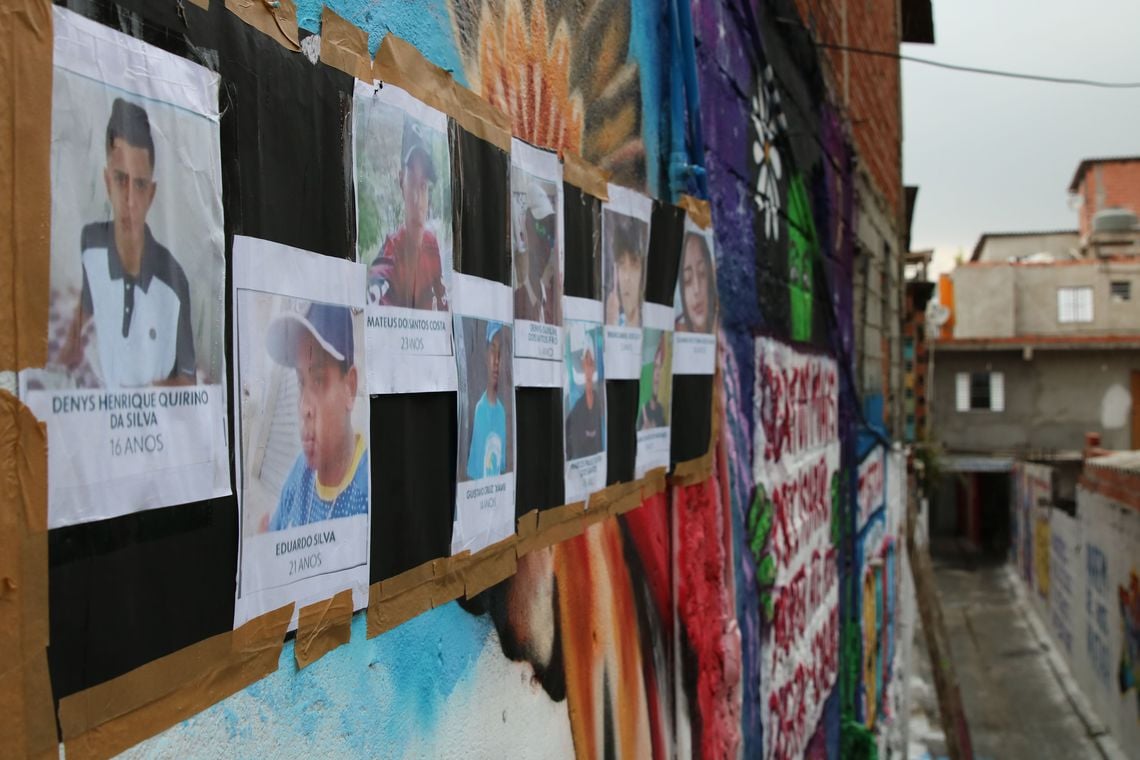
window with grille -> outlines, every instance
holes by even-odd
[[[1114,301],[1130,301],[1131,297],[1131,281],[1112,281],[1110,284],[1110,290],[1111,296]]]
[[[1081,323],[1093,321],[1093,292],[1091,287],[1063,287],[1058,289],[1058,322],[1063,323]]]
[[[1004,410],[1004,374],[1000,372],[961,372],[956,374],[956,411],[994,411],[999,412]]]

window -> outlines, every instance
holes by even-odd
[[[1000,372],[959,372],[956,376],[956,411],[992,411],[999,412],[1004,410],[1004,375]]]
[[[1131,282],[1126,280],[1124,281],[1112,281],[1110,284],[1110,292],[1113,300],[1123,302],[1130,301],[1131,295]]]
[[[1093,308],[1092,287],[1063,287],[1058,289],[1058,322],[1063,323],[1093,322]]]

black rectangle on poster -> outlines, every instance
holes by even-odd
[[[636,429],[639,393],[639,380],[606,380],[607,447],[607,485],[634,480],[636,449]]]
[[[564,187],[565,295],[596,300],[601,299],[601,250],[600,223],[601,201],[572,184],[564,183]]]
[[[699,458],[707,452],[709,446],[711,430],[713,385],[714,375],[674,375],[672,379],[671,449],[670,460],[672,464]]]
[[[564,482],[564,460],[562,398],[562,388],[516,388],[517,439],[516,498],[516,517],[535,509],[544,510],[563,504],[565,499]]]
[[[314,64],[253,28],[215,1],[207,12],[192,3],[159,3],[125,0],[118,4],[97,0],[80,9],[87,16],[220,73],[222,184],[228,270],[232,235],[241,233],[345,259],[354,257],[353,191],[348,152],[352,77],[322,64]],[[236,496],[146,511],[49,531],[50,668],[55,700],[91,687],[197,642],[233,629],[238,521]],[[227,377],[228,413],[233,419],[234,390]],[[225,354],[232,359],[231,332],[225,330]],[[226,323],[233,323],[229,298],[225,300]],[[177,193],[160,183],[160,192]]]
[[[645,300],[652,303],[673,306],[675,289],[678,272],[684,226],[685,213],[683,209],[668,203],[654,201],[652,215],[646,281]]]
[[[510,155],[497,146],[468,132],[452,118],[448,122],[451,157],[454,238],[453,251],[455,271],[508,285],[511,285],[510,208],[509,181]]]
[[[382,395],[371,397],[371,450],[372,502],[370,557],[370,583],[376,583],[434,559],[449,556],[454,514],[456,480],[457,404],[455,392]]]
[[[237,554],[237,504],[233,497],[140,512],[102,521],[59,528],[49,531],[49,594],[50,644],[48,652],[53,693],[56,700],[123,674],[150,661],[232,628]]]

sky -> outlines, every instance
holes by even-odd
[[[903,169],[905,185],[919,185],[912,230],[911,250],[936,249],[932,277],[952,267],[959,251],[966,260],[982,232],[1077,229],[1077,216],[1066,190],[1082,158],[1140,154],[1140,89],[1104,89],[1010,79],[945,70],[903,61]],[[933,0],[935,45],[903,44],[902,54],[965,65],[1053,76],[1140,82],[1140,0]]]

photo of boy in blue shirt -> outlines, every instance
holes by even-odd
[[[367,513],[369,502],[369,466],[365,438],[352,428],[352,411],[357,399],[358,375],[355,365],[352,315],[349,307],[313,302],[304,314],[289,312],[277,316],[268,326],[267,350],[274,362],[296,370],[298,390],[298,422],[302,449],[283,484],[278,503],[267,528],[276,531],[332,519]]]
[[[472,436],[466,469],[467,479],[474,480],[501,475],[505,470],[507,439],[507,420],[505,408],[499,396],[499,388],[503,323],[491,321],[487,323],[485,335],[487,350],[486,358],[487,387],[475,406],[472,429]]]

